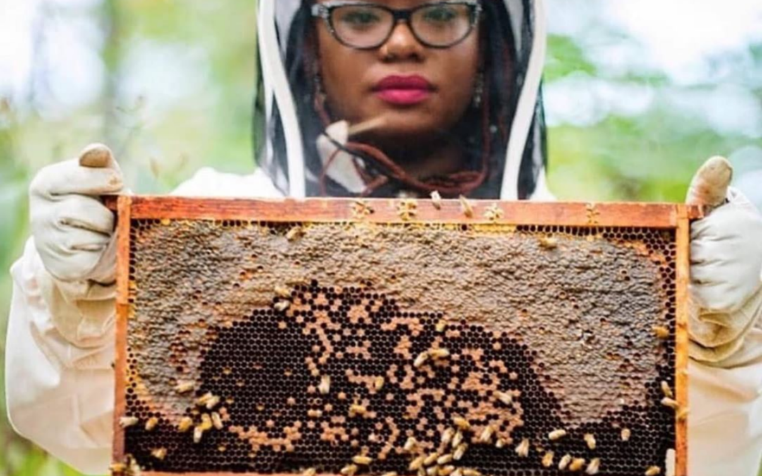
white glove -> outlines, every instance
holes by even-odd
[[[742,347],[745,336],[762,314],[762,215],[740,192],[728,188],[732,174],[732,167],[725,159],[716,157],[709,160],[699,169],[689,189],[687,203],[704,207],[710,213],[704,219],[694,222],[691,228],[691,302],[690,331],[692,341],[690,351],[692,358],[706,362],[717,363],[731,356]]]
[[[64,283],[87,281],[109,284],[115,280],[115,264],[114,215],[102,203],[98,197],[105,194],[119,193],[123,188],[123,181],[120,169],[111,152],[106,146],[95,144],[86,148],[79,158],[47,166],[36,175],[30,187],[30,215],[32,232],[37,250],[47,271],[57,280]]]

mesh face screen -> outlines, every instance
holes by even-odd
[[[132,218],[129,225],[129,282],[122,409],[116,417],[123,427],[122,456],[129,454],[144,471],[274,473],[384,474],[392,472],[425,476],[497,476],[583,474],[638,475],[664,468],[668,451],[676,446],[675,409],[669,400],[675,387],[676,253],[675,230],[629,227],[514,226],[501,224],[385,224],[354,222],[327,223],[189,220]]]

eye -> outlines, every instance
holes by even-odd
[[[345,7],[336,10],[337,20],[347,26],[358,28],[366,28],[374,26],[382,20],[380,15],[375,9],[367,7]]]
[[[427,21],[433,23],[448,23],[458,18],[459,14],[457,9],[452,6],[444,5],[435,5],[425,9],[423,13],[423,18]]]

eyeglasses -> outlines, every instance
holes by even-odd
[[[464,40],[471,33],[480,17],[482,9],[478,0],[450,0],[424,4],[411,9],[394,9],[381,5],[364,2],[342,1],[332,1],[314,4],[312,8],[312,16],[323,18],[329,30],[338,41],[346,46],[363,50],[376,49],[383,45],[391,36],[398,22],[405,21],[417,40],[426,47],[442,49],[452,47]]]

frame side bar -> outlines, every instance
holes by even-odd
[[[687,426],[688,390],[689,332],[688,334],[689,292],[688,288],[690,276],[690,221],[687,208],[683,206],[678,206],[678,220],[676,232],[676,300],[675,359],[675,391],[680,410],[676,413],[676,476],[688,476],[688,443]]]
[[[127,323],[130,311],[129,292],[130,268],[130,244],[131,210],[132,198],[128,196],[119,196],[117,204],[117,228],[116,232],[117,246],[117,287],[116,310],[115,343],[115,406],[113,418],[113,440],[112,459],[115,463],[124,461],[125,443],[124,439],[125,433],[119,424],[119,420],[126,410],[125,391],[127,367]]]

